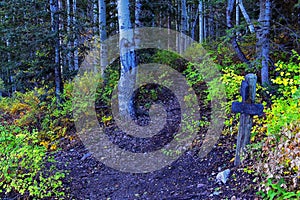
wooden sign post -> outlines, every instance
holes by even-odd
[[[263,113],[263,105],[261,104],[254,104],[255,100],[256,92],[256,88],[257,76],[254,74],[247,74],[244,81],[242,81],[240,92],[242,97],[242,102],[233,102],[232,105],[231,111],[234,113],[241,113],[240,118],[240,123],[239,127],[237,140],[235,160],[234,165],[237,166],[239,165],[241,161],[240,156],[245,150],[246,145],[250,143],[250,137],[253,119],[253,115],[257,115],[261,116]]]

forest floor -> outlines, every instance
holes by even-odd
[[[156,171],[145,173],[128,173],[116,170],[105,165],[96,159],[88,150],[75,131],[71,131],[68,136],[61,139],[58,146],[61,150],[57,151],[54,156],[58,170],[67,172],[63,181],[64,189],[68,195],[64,199],[85,200],[182,200],[223,199],[238,200],[249,200],[258,199],[256,195],[256,188],[258,180],[251,172],[252,161],[248,159],[244,164],[239,167],[234,167],[233,160],[235,152],[236,135],[221,135],[211,151],[203,158],[199,157],[197,151],[202,144],[196,143],[186,152],[170,165]],[[175,116],[168,124],[169,128],[166,129],[154,143],[163,145],[169,142],[172,137],[169,132],[176,131],[176,127],[179,123],[178,106],[169,94],[163,92],[161,102],[166,105],[172,102],[170,107],[165,107],[168,116]],[[108,128],[110,140],[120,146],[124,146],[124,142],[130,144],[133,151],[137,151],[135,143],[140,142],[140,148],[151,148],[151,141],[138,141],[134,139],[130,139],[119,131],[114,124],[109,124]],[[218,173],[230,168],[230,175],[226,183],[219,183],[216,178]],[[198,100],[203,115],[209,116],[209,108],[202,104],[201,95]],[[138,119],[140,124],[148,117],[140,113],[142,117]],[[12,195],[13,199],[20,199],[18,195]],[[204,133],[206,130],[200,130],[199,133]],[[163,136],[170,135],[166,138]],[[143,104],[147,102],[139,102]]]
[[[84,145],[78,138],[64,144],[64,149],[56,154],[56,159],[58,162],[58,169],[67,170],[69,171],[64,183],[71,196],[67,199],[114,200],[130,200],[141,199],[158,200],[163,199],[167,200],[212,199],[250,199],[252,200],[256,198],[253,180],[256,178],[245,172],[243,166],[236,168],[231,161],[234,156],[235,152],[233,147],[235,143],[235,136],[221,136],[217,144],[213,149],[207,156],[201,159],[193,150],[188,151],[176,161],[160,170],[148,173],[135,174],[122,172],[108,167],[103,164],[90,155]],[[225,184],[217,182],[216,177],[218,172],[226,169],[230,169],[231,171],[229,179]]]
[[[127,173],[116,170],[105,165],[93,157],[78,137],[71,141],[67,140],[61,143],[62,150],[57,153],[55,157],[58,162],[57,167],[62,170],[66,170],[69,172],[64,183],[66,188],[70,193],[70,199],[111,200],[174,200],[227,199],[247,199],[252,200],[257,198],[255,188],[257,185],[258,179],[248,170],[247,166],[252,167],[251,162],[249,159],[240,167],[234,167],[233,159],[235,154],[236,135],[229,134],[220,136],[218,141],[209,154],[202,158],[199,157],[197,151],[202,144],[197,143],[170,165],[159,170],[147,173]],[[165,136],[174,131],[179,123],[180,118],[178,114],[179,106],[167,91],[162,91],[160,95],[160,101],[164,106],[168,116],[174,116],[166,126],[170,126],[160,136],[161,138],[155,140],[153,144],[170,142]],[[129,143],[133,151],[137,149],[135,144],[140,142],[142,147],[147,146],[151,148],[151,141],[138,141],[134,139],[128,140],[128,136],[120,132],[114,125],[110,125],[108,135],[113,143],[117,143],[120,146],[124,145],[124,140]],[[219,183],[216,178],[217,174],[227,169],[230,169],[230,175],[226,183]],[[210,108],[202,103],[201,94],[197,94],[201,114],[209,118]],[[137,122],[141,124],[146,117],[142,114]],[[140,105],[144,105],[148,102],[134,102]],[[205,130],[200,130],[199,134],[205,132]],[[202,86],[198,86],[203,90]]]

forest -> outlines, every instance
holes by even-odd
[[[0,199],[80,199],[103,200],[164,199],[168,200],[199,199],[300,199],[300,14],[300,0],[163,0],[159,1],[131,0],[1,0],[0,5]]]

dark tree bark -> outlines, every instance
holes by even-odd
[[[247,64],[249,68],[252,68],[250,61],[247,59],[245,55],[242,51],[238,43],[236,38],[236,34],[232,33],[230,37],[231,37],[231,41],[233,49],[235,50],[239,59],[243,62]],[[226,13],[226,20],[228,29],[232,29],[233,27],[233,25],[231,17],[233,13],[233,11],[235,4],[235,0],[228,0],[227,8]]]
[[[261,64],[261,82],[264,86],[265,85],[269,84],[269,69],[268,64],[270,60],[269,56],[270,46],[270,31],[271,11],[271,1],[269,0],[261,0],[260,3],[260,15],[258,20],[259,24],[259,25],[256,32],[257,40],[257,60],[262,63]]]

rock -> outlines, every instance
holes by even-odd
[[[89,152],[85,154],[84,155],[80,160],[83,161],[92,155],[93,154]]]
[[[217,181],[217,182],[221,182],[225,184],[227,181],[229,177],[230,173],[230,169],[227,169],[223,171],[218,173],[216,177]]]
[[[202,188],[206,185],[204,184],[199,183],[198,185],[197,183],[197,188]]]

